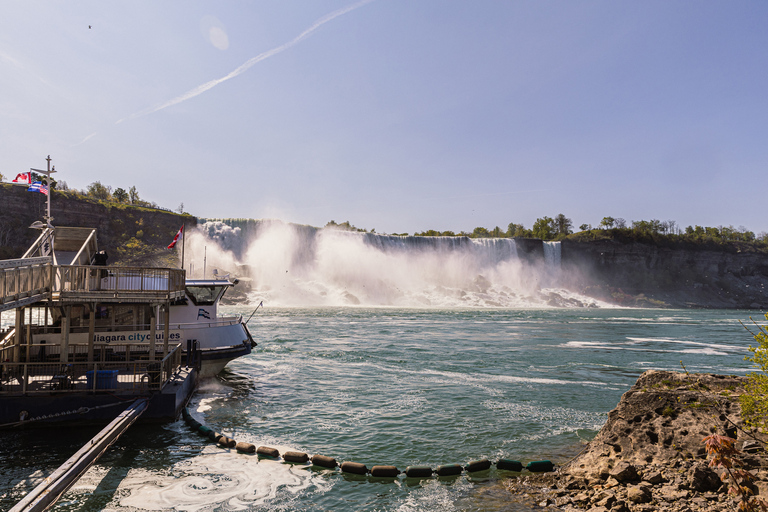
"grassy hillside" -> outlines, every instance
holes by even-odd
[[[51,213],[54,225],[97,228],[99,248],[107,251],[109,264],[123,265],[178,266],[176,252],[166,248],[183,223],[190,228],[196,225],[196,218],[188,214],[179,214],[165,210],[104,200],[91,199],[75,192],[53,190],[51,198]],[[0,183],[0,259],[20,257],[39,234],[39,230],[28,228],[35,221],[42,220],[46,211],[46,195],[26,191],[26,187]]]

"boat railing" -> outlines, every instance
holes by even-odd
[[[116,392],[141,393],[160,391],[176,373],[181,365],[182,355],[180,345],[176,345],[164,358],[156,360],[142,359],[134,359],[126,361],[102,361],[86,362],[76,360],[72,362],[50,362],[0,363],[0,395],[18,395],[99,392],[112,393]]]
[[[60,299],[99,299],[103,300],[126,299],[154,299],[173,300],[184,296],[185,280],[184,269],[101,266],[54,266],[55,279],[54,294]]]
[[[66,362],[105,362],[128,361],[139,359],[149,359],[151,348],[149,342],[137,342],[135,343],[96,343],[91,347],[85,343],[72,343],[68,344]],[[19,361],[30,363],[45,363],[62,361],[62,348],[60,344],[35,343],[28,345],[24,344],[19,347],[14,345],[0,347],[0,361],[13,361],[16,349],[20,351]],[[155,358],[163,355],[163,343],[155,343]],[[169,346],[169,354],[171,348],[177,344]]]
[[[26,258],[7,260],[0,260],[0,311],[16,307],[42,298],[51,291],[51,278],[50,265],[52,260],[50,256],[45,257]]]
[[[173,323],[169,323],[169,327],[172,331],[173,329],[182,330],[207,328],[241,324],[242,315],[237,316],[225,317],[219,317],[214,320],[203,322]]]

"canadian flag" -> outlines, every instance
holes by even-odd
[[[12,182],[14,183],[25,184],[30,184],[32,183],[31,176],[31,172],[27,172],[23,173],[18,173],[16,177]]]
[[[171,243],[167,248],[170,249],[174,248],[179,238],[182,234],[184,228],[183,224],[182,226],[176,235]]]

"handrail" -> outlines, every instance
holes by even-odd
[[[136,392],[161,391],[181,366],[182,354],[181,344],[176,344],[163,359],[154,360],[142,359],[95,361],[72,361],[68,363],[54,362],[0,362],[0,395],[59,394],[91,392],[108,392],[120,389]]]
[[[24,258],[0,261],[0,311],[25,305],[48,297],[51,289],[51,275],[50,270],[51,257]]]

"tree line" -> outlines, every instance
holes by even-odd
[[[572,220],[561,213],[554,217],[545,216],[537,219],[530,229],[519,223],[509,223],[506,230],[497,226],[492,229],[477,226],[471,233],[463,231],[459,232],[430,230],[414,233],[414,236],[465,236],[471,238],[538,238],[544,240],[561,240],[571,235],[593,238],[603,237],[607,235],[628,237],[634,239],[661,237],[673,240],[696,242],[713,242],[717,243],[730,242],[753,242],[768,245],[768,233],[763,232],[758,235],[744,227],[723,226],[711,227],[694,225],[683,228],[672,220],[662,221],[657,219],[632,221],[628,223],[624,218],[604,217],[596,228],[589,224],[580,224],[578,232],[574,232]]]

